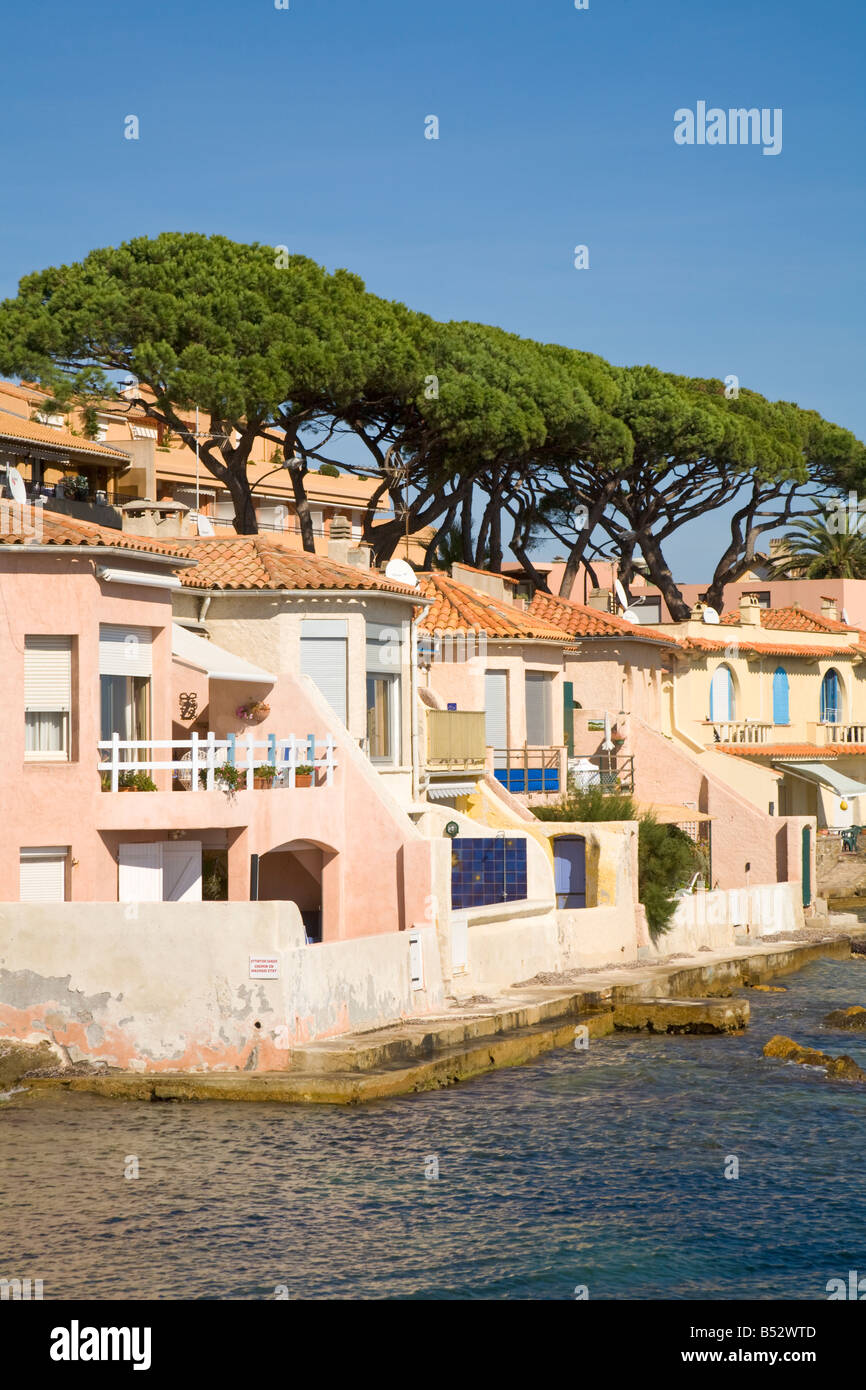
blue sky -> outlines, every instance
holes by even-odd
[[[5,214],[0,225],[0,296],[14,294],[20,275],[135,235],[194,230],[289,246],[332,268],[347,265],[375,291],[441,318],[479,319],[531,337],[592,350],[620,364],[643,362],[695,376],[738,376],[743,385],[814,409],[866,438],[863,259],[866,8],[852,0],[827,5],[808,0],[592,0],[583,12],[569,0],[293,0],[285,11],[266,0],[162,0],[132,8],[90,0],[75,6],[51,2],[9,9],[4,16],[5,69],[0,98],[5,149]],[[715,107],[783,108],[783,152],[766,157],[758,146],[676,146],[674,111],[702,100]],[[704,580],[708,548],[718,550],[720,516],[686,530],[669,552],[680,579]],[[589,270],[574,270],[573,249],[589,246]],[[124,117],[140,120],[140,140],[123,139]],[[425,116],[439,116],[440,139],[424,139]]]

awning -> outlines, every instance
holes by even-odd
[[[427,789],[427,796],[433,800],[442,800],[457,796],[472,794],[478,790],[478,781],[454,781],[452,782],[439,782],[430,784]]]
[[[172,654],[181,661],[199,670],[207,673],[210,679],[275,684],[276,677],[206,639],[174,623],[172,627]]]
[[[840,796],[851,796],[866,795],[866,785],[846,776],[835,768],[824,763],[816,761],[793,762],[773,763],[774,769],[780,772],[791,772],[810,781],[828,787]]]

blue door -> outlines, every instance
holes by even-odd
[[[773,678],[773,724],[789,724],[789,685],[786,671],[780,666],[775,670]]]
[[[555,889],[558,908],[586,908],[585,841],[583,837],[574,836],[558,836],[553,841]]]
[[[820,717],[821,722],[832,723],[841,723],[841,691],[839,677],[835,669],[831,669],[824,676],[821,687]]]

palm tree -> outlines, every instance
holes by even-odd
[[[855,530],[835,532],[829,529],[827,523],[817,518],[800,521],[794,530],[786,535],[768,576],[773,579],[793,574],[795,578],[828,579],[832,578],[855,579],[866,578],[866,538]]]

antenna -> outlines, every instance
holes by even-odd
[[[624,610],[628,607],[629,603],[626,592],[620,580],[617,578],[614,582],[616,593],[621,606]]]
[[[385,569],[385,577],[413,588],[418,588],[418,578],[411,566],[404,560],[396,558],[389,561]]]
[[[634,609],[628,606],[621,615],[624,620],[632,624],[637,624],[641,621],[638,612]]]
[[[704,607],[702,614],[702,620],[705,624],[712,625],[718,625],[720,622],[720,615],[713,607]]]

